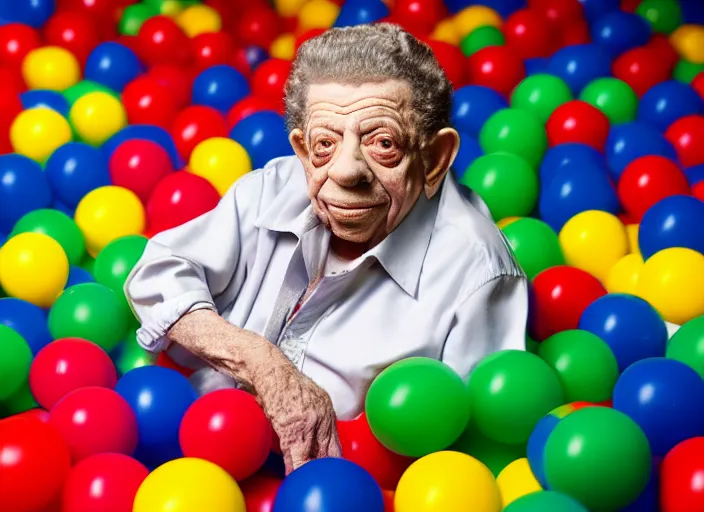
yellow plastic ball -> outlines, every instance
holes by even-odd
[[[12,146],[15,152],[26,156],[40,163],[44,163],[56,149],[72,140],[72,131],[68,122],[60,113],[45,107],[38,107],[22,111],[13,122],[10,129],[10,138]]]
[[[246,512],[245,500],[237,483],[227,472],[215,464],[205,460],[196,458],[181,458],[167,462],[148,475],[139,488],[134,501],[133,512]]]
[[[89,192],[79,203],[75,212],[75,220],[85,239],[87,252],[94,258],[107,244],[116,239],[128,235],[141,234],[145,227],[145,213],[144,208],[138,197],[131,191],[125,188],[116,186],[104,186]]]
[[[318,28],[327,29],[333,26],[339,14],[340,10],[338,5],[328,0],[310,0],[302,6],[299,15],[298,32],[303,33],[309,30]]]
[[[180,13],[185,9],[179,0],[165,0],[160,4],[159,14],[167,16],[175,20]]]
[[[86,94],[75,101],[69,112],[69,118],[76,133],[82,140],[91,145],[100,145],[126,126],[127,120],[125,109],[118,99],[107,93],[98,91]]]
[[[81,78],[80,64],[74,55],[64,48],[53,46],[49,46],[31,50],[25,57],[22,63],[22,75],[29,89],[46,89],[56,91],[63,91],[78,83]]]
[[[525,495],[542,490],[542,488],[532,472],[527,458],[522,458],[512,462],[503,469],[497,478],[497,484],[501,494],[503,506],[505,507],[517,499]]]
[[[187,8],[176,16],[176,22],[189,37],[191,38],[203,33],[209,33],[221,31],[222,23],[220,14],[214,9],[206,5],[194,5]]]
[[[578,214],[568,220],[559,233],[559,239],[567,264],[588,272],[601,281],[605,281],[611,268],[628,252],[628,238],[625,227],[617,217],[609,213],[595,210],[589,210]]]
[[[306,0],[274,0],[274,4],[275,8],[279,14],[283,18],[287,18],[296,16],[299,12],[304,4],[305,4]]]
[[[0,285],[9,296],[21,299],[46,309],[51,306],[67,282],[69,271],[69,263],[66,254],[61,246],[57,241],[45,234],[32,232],[25,232],[17,235],[9,239],[0,249]]]
[[[637,288],[639,276],[644,265],[642,257],[639,253],[631,253],[621,258],[610,270],[604,283],[606,290],[610,293],[621,293],[633,295],[637,295]]]
[[[684,60],[697,64],[704,64],[704,26],[700,25],[689,24],[678,27],[670,36],[670,42]]]
[[[498,512],[502,509],[500,492],[491,471],[477,459],[462,453],[450,451],[441,451],[423,457],[416,461],[405,471],[398,484],[394,500],[395,512],[432,512],[469,511]]]
[[[460,44],[461,40],[455,22],[451,19],[446,19],[439,22],[431,35],[431,39],[446,42],[456,46]]]
[[[453,20],[456,30],[460,38],[460,40],[477,28],[484,26],[489,26],[500,27],[502,23],[502,18],[496,11],[488,7],[479,5],[475,5],[466,8],[456,14]]]
[[[296,38],[294,34],[290,33],[284,33],[277,37],[271,44],[269,49],[269,53],[272,58],[287,60],[291,61],[295,56],[295,44]]]
[[[521,217],[505,217],[497,222],[496,224],[499,229],[503,229],[514,222],[521,219]]]
[[[704,255],[692,249],[676,247],[662,250],[651,256],[645,263],[640,273],[637,289],[638,295],[649,302],[667,322],[681,325],[690,320],[704,314]]]
[[[200,142],[194,149],[190,158],[188,171],[205,179],[213,185],[222,197],[235,181],[252,170],[251,162],[248,154],[244,148],[237,142],[228,138],[220,137],[213,137]]]
[[[629,252],[633,254],[640,254],[640,251],[638,241],[639,224],[626,224],[626,230],[629,242]]]

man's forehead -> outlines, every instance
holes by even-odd
[[[411,88],[406,82],[397,80],[384,80],[386,81],[358,84],[330,83],[315,83],[310,85],[308,91],[307,106],[309,119],[311,114],[328,112],[343,115],[375,107],[399,111],[409,106],[411,98]]]

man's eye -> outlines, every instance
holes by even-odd
[[[329,148],[332,146],[332,142],[328,140],[324,140],[320,142],[320,143],[323,148]]]
[[[387,138],[384,138],[379,140],[379,145],[384,149],[390,149],[394,147],[393,141],[392,140]]]

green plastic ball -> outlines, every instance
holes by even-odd
[[[116,293],[109,288],[99,283],[82,283],[66,289],[57,299],[51,308],[48,319],[49,330],[54,339],[73,337],[82,338],[93,342],[108,352],[112,351],[127,334],[128,320],[125,309]]]
[[[617,511],[634,502],[645,488],[650,478],[652,461],[651,449],[644,433],[634,421],[622,412],[606,407],[587,407],[576,411],[561,420],[550,434],[545,447],[544,455],[546,479],[550,489],[570,495],[591,511]]]
[[[630,86],[626,83],[618,79],[609,77],[605,77],[594,80],[585,87],[580,95],[580,99],[590,104],[600,110],[609,120],[611,124],[621,124],[633,121],[635,120],[638,106],[638,97]]]
[[[135,36],[138,34],[142,25],[147,19],[160,14],[159,10],[146,3],[139,3],[137,4],[129,5],[124,10],[119,23],[119,31],[121,35]]]
[[[379,441],[389,449],[402,455],[419,457],[445,449],[457,440],[466,427],[469,419],[469,399],[467,387],[457,373],[444,363],[429,358],[415,357],[394,363],[378,375],[371,385],[366,398],[365,408],[370,428]]]
[[[704,71],[704,63],[700,64],[693,63],[683,59],[678,62],[673,71],[673,78],[683,83],[690,84],[699,73]]]
[[[120,296],[124,297],[123,288],[129,274],[141,257],[149,239],[140,235],[129,235],[114,240],[101,250],[96,258],[93,273],[97,282],[102,284],[111,289]]]
[[[0,400],[5,400],[9,398],[18,391],[27,381],[32,360],[32,353],[30,347],[22,336],[6,325],[0,324]]]
[[[537,274],[546,269],[555,266],[563,265],[565,262],[558,236],[550,226],[541,220],[532,218],[522,218],[507,225],[502,230],[513,250],[515,256],[528,278],[532,280]]]
[[[460,182],[477,193],[486,204],[495,222],[505,218],[514,216],[519,217],[526,216],[532,212],[537,202],[539,185],[535,170],[521,157],[509,153],[501,152],[484,155],[476,159],[467,169]]]
[[[462,434],[450,449],[454,451],[458,451],[474,457],[488,467],[495,477],[498,477],[502,470],[512,462],[521,458],[526,457],[526,445],[509,445],[501,443],[483,435],[470,421],[468,426]]]
[[[511,96],[511,107],[533,113],[545,124],[550,116],[557,107],[573,99],[572,93],[569,87],[563,80],[556,76],[547,74],[537,74],[528,77],[521,81],[514,90]]]
[[[515,108],[508,108],[497,111],[489,118],[480,131],[479,138],[480,145],[486,154],[497,152],[507,152],[523,158],[528,164],[534,168],[539,164],[547,147],[547,136],[545,128],[539,117],[531,112]]]
[[[619,375],[618,364],[613,352],[603,340],[591,332],[574,329],[560,332],[544,340],[539,347],[538,354],[558,374],[567,402],[573,402],[584,401],[594,403],[602,402],[611,398],[613,390]]]
[[[95,261],[95,259],[91,257],[87,252],[84,257],[80,263],[79,266],[88,272],[92,275],[94,275]]]
[[[62,92],[62,94],[71,107],[78,99],[87,94],[94,92],[104,92],[113,96],[118,99],[121,97],[113,90],[101,84],[87,80],[83,80]]]
[[[508,444],[525,444],[538,421],[552,410],[566,402],[558,376],[552,368],[538,356],[528,352],[516,350],[503,350],[485,357],[471,373],[469,383],[472,422],[482,434],[498,442]]]
[[[643,0],[637,7],[635,12],[646,20],[650,25],[654,32],[665,34],[669,34],[682,24],[682,11],[678,0]]]
[[[538,491],[521,497],[509,504],[504,510],[504,512],[577,512],[589,512],[584,506],[572,498],[564,494],[552,491]]]
[[[85,253],[85,241],[82,233],[75,221],[62,212],[51,209],[39,209],[26,214],[16,223],[9,237],[28,232],[42,233],[56,240],[64,250],[71,265],[79,264]]]
[[[16,415],[32,409],[39,408],[39,404],[35,400],[30,388],[28,381],[25,381],[15,393],[6,399],[0,402],[0,418]]]
[[[462,39],[460,44],[460,48],[463,54],[468,57],[480,50],[486,47],[493,46],[501,46],[505,45],[505,38],[501,30],[493,26],[483,26],[475,29]]]
[[[115,362],[117,368],[122,376],[133,369],[145,366],[149,366],[154,364],[156,360],[156,355],[148,352],[139,345],[136,338],[136,332],[133,330],[128,333],[126,340],[123,343],[118,357]]]
[[[673,334],[668,343],[666,353],[666,358],[677,360],[691,367],[704,379],[704,316],[700,316],[685,323]]]

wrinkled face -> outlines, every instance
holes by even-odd
[[[379,242],[399,224],[410,210],[423,190],[426,179],[424,168],[418,147],[419,142],[411,115],[412,92],[409,85],[402,81],[388,80],[383,82],[355,85],[333,83],[313,84],[309,87],[306,124],[303,130],[292,130],[291,142],[306,171],[309,195],[315,212],[337,237],[350,242],[375,244]]]

